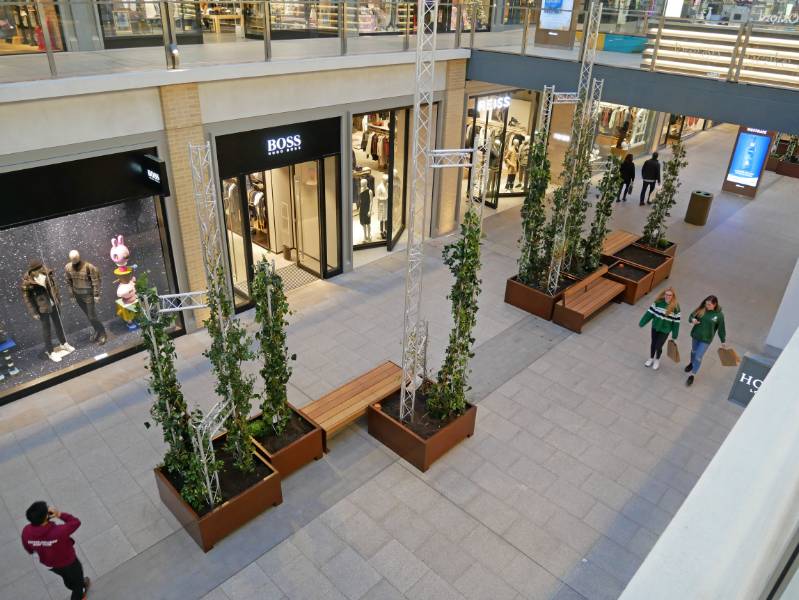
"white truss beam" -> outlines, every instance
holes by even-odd
[[[160,303],[159,313],[170,313],[196,309],[207,308],[207,290],[200,291],[175,294],[159,295]]]

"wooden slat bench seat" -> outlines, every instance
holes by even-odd
[[[401,385],[402,369],[393,362],[385,362],[374,369],[356,378],[299,410],[323,429],[325,450],[327,450],[327,439],[366,413],[367,406],[384,399],[399,390]]]
[[[641,236],[631,232],[623,230],[615,230],[608,233],[603,243],[602,254],[606,256],[611,256],[622,249],[638,241]]]
[[[617,299],[624,293],[626,288],[624,284],[613,281],[603,276],[607,273],[608,267],[605,265],[580,282],[566,290],[562,299],[556,303],[553,316],[554,322],[580,334],[583,325],[588,319],[610,302]]]

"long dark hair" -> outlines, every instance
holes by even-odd
[[[721,307],[718,300],[717,296],[713,295],[709,295],[709,296],[705,298],[699,306],[694,312],[695,318],[700,318],[704,315],[706,310],[705,306],[706,302],[711,301],[714,305],[716,311],[721,312]]]
[[[624,162],[626,163],[630,163],[633,162],[633,155],[629,153],[625,156]]]

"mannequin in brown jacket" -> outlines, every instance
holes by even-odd
[[[80,253],[76,250],[72,250],[69,254],[70,262],[65,265],[65,275],[66,281],[72,292],[73,298],[78,306],[84,313],[94,329],[94,333],[90,337],[90,341],[96,341],[101,345],[107,341],[105,330],[96,313],[96,306],[100,301],[101,285],[100,271],[93,264],[81,259]]]
[[[31,317],[41,322],[46,354],[48,358],[54,362],[60,362],[63,355],[75,349],[66,342],[60,315],[60,308],[61,300],[52,270],[45,266],[39,258],[31,261],[22,281],[23,300]],[[61,344],[58,348],[53,346],[51,336],[51,320],[55,328],[56,334]]]

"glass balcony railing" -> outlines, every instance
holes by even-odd
[[[415,45],[416,2],[401,0],[265,0],[226,2],[188,0],[31,0],[27,2],[0,0],[0,83],[150,70],[179,69],[270,61],[308,59],[353,54],[412,51]],[[772,14],[767,5],[750,7],[743,21],[735,10],[717,18],[711,12],[680,19],[664,17],[660,0],[651,4],[656,10],[628,10],[629,0],[612,0],[603,4],[596,63],[622,67],[672,72],[734,81],[794,87],[799,86],[799,17]],[[570,0],[538,0],[537,4],[518,0],[449,0],[440,3],[437,15],[438,48],[477,48],[574,60],[578,58],[586,11],[583,3]]]

